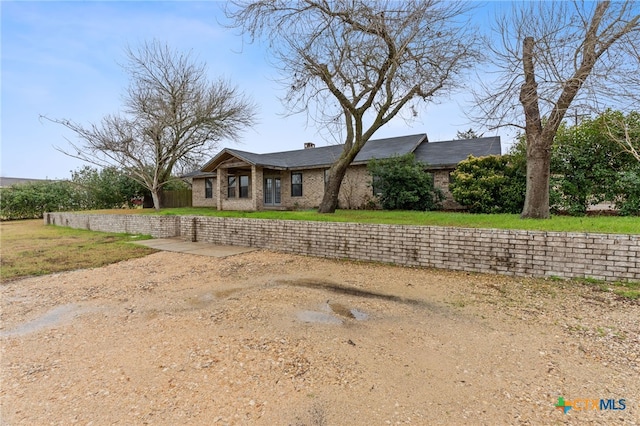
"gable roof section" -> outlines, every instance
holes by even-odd
[[[265,167],[286,169],[295,168],[305,168],[320,167],[325,165],[329,165],[339,158],[342,150],[342,145],[331,145],[329,146],[297,150],[263,154],[253,154],[252,160],[254,164]]]
[[[415,151],[417,147],[424,143],[428,142],[426,133],[408,136],[375,140],[368,141],[353,161],[354,164],[365,163],[373,159],[382,159],[391,157],[395,155],[401,156]]]
[[[476,156],[501,154],[500,137],[494,137],[429,143],[425,133],[405,136],[373,140],[368,141],[353,161],[354,165],[365,164],[373,158],[381,159],[413,152],[417,159],[426,163],[433,167],[443,167],[454,165],[463,160],[470,154]],[[341,144],[306,149],[260,154],[235,149],[225,148],[202,168],[200,172],[213,172],[222,162],[234,157],[251,165],[283,170],[330,167],[340,156],[343,148]]]
[[[501,155],[501,144],[499,136],[460,140],[454,140],[421,144],[414,152],[416,160],[426,163],[430,166],[435,168],[442,167],[454,166],[465,159],[470,155],[477,157],[492,155]]]
[[[259,154],[233,149],[225,148],[200,170],[205,171],[213,171],[223,161],[231,155],[252,165],[280,169],[298,169],[324,167],[328,167],[339,158],[343,148],[342,144],[298,150]],[[414,135],[374,140],[368,141],[357,156],[352,164],[358,164],[365,163],[373,158],[385,158],[395,155],[401,155],[414,151],[427,137],[425,133]]]

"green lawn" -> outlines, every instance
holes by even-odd
[[[266,211],[252,212],[220,211],[210,208],[167,208],[157,212],[151,209],[135,210],[130,212],[145,214],[176,215],[193,215],[266,219],[301,220],[393,224],[431,226],[445,226],[479,228],[517,229],[528,230],[631,234],[640,234],[640,217],[593,216],[578,217],[562,216],[554,216],[548,220],[520,219],[518,214],[480,214],[440,212],[391,211],[355,210],[339,210],[333,214],[319,214],[314,210],[292,211]]]
[[[83,268],[93,268],[133,258],[145,256],[156,251],[147,247],[131,244],[130,241],[150,238],[146,236],[134,236],[130,235],[87,231],[57,226],[45,226],[42,220],[0,221],[0,240],[2,251],[0,262],[1,273],[0,280],[3,282],[21,277],[42,275]]]

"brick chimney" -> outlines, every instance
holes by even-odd
[[[305,142],[304,145],[304,149],[310,149],[315,148],[315,144],[312,142]]]

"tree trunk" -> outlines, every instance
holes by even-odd
[[[523,44],[523,68],[525,80],[522,86],[520,94],[520,101],[523,106],[525,117],[525,128],[527,151],[526,193],[523,210],[521,214],[522,218],[548,219],[550,215],[549,206],[549,189],[551,154],[551,140],[547,141],[543,135],[543,131],[538,102],[537,84],[535,80],[534,59],[534,51],[535,43],[533,37],[525,37]]]
[[[550,218],[549,198],[551,150],[551,144],[538,137],[527,139],[527,156],[526,179],[526,192],[523,210],[521,214],[521,218],[527,218],[546,219]]]
[[[163,187],[154,187],[156,188],[152,188],[151,192],[154,206],[154,209],[157,211],[161,209],[163,205]]]
[[[159,192],[159,190],[153,190],[151,191],[154,207],[154,208],[156,211],[160,210],[161,202],[161,198]]]
[[[338,206],[340,187],[347,170],[351,162],[346,159],[341,159],[332,166],[329,170],[328,182],[326,184],[324,195],[318,210],[319,213],[334,213]]]

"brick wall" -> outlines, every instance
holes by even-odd
[[[211,198],[206,198],[205,184],[206,178],[194,178],[192,181],[192,205],[195,207],[216,207],[217,200],[215,199],[216,193],[216,178],[211,178],[213,183],[212,190]]]
[[[372,178],[365,165],[360,166],[350,166],[347,171],[341,185],[339,196],[339,208],[352,209],[359,209],[368,207],[370,203],[374,205],[376,204],[373,193],[373,189],[371,185]]]
[[[321,202],[324,191],[324,169],[308,169],[310,170],[290,171],[284,171],[280,174],[281,178],[281,206],[290,209],[308,209],[317,208]],[[302,188],[303,196],[291,196],[291,173],[302,173]]]
[[[44,224],[63,226],[79,229],[84,229],[105,232],[152,235],[155,238],[168,238],[180,236],[180,216],[125,215],[111,214],[55,213],[44,213]]]
[[[227,180],[226,169],[218,170],[221,179],[219,190],[217,186],[217,178],[213,178],[214,185],[211,198],[205,198],[205,178],[194,178],[192,182],[193,200],[193,207],[216,207],[220,210],[262,210],[271,206],[264,206],[263,193],[263,180],[265,176],[281,178],[281,203],[277,206],[286,209],[313,209],[319,206],[323,198],[325,186],[325,168],[285,171],[265,169],[254,165],[251,170],[250,186],[251,200],[234,198],[230,200],[227,196]],[[354,209],[360,209],[375,205],[377,201],[373,195],[371,184],[371,177],[364,165],[349,166],[342,182],[339,197],[339,208]],[[448,190],[448,184],[449,174],[448,170],[434,171],[434,184],[443,190],[447,198],[443,206],[448,209],[459,208],[462,206],[454,202]],[[291,196],[291,173],[302,173],[303,183],[303,196]],[[244,170],[242,174],[250,173]]]
[[[463,210],[466,208],[454,200],[449,186],[450,182],[450,174],[454,169],[445,169],[443,170],[432,170],[431,172],[433,175],[434,183],[434,187],[439,189],[443,192],[444,198],[442,202],[442,208],[449,210]]]
[[[158,233],[181,235],[183,239],[214,243],[257,247],[290,253],[323,257],[394,263],[404,265],[521,276],[554,276],[566,278],[582,278],[587,277],[611,281],[640,281],[640,235],[595,234],[415,226],[337,223],[186,216],[180,217],[134,216],[108,216],[66,213],[50,213],[45,216],[45,223],[99,230],[150,234],[156,236],[150,229],[156,226],[163,228]],[[111,224],[115,229],[98,229],[98,217],[102,217],[101,225]],[[150,223],[144,224],[136,222],[133,217]],[[168,224],[173,219],[173,228]],[[138,225],[145,229],[136,230]]]

